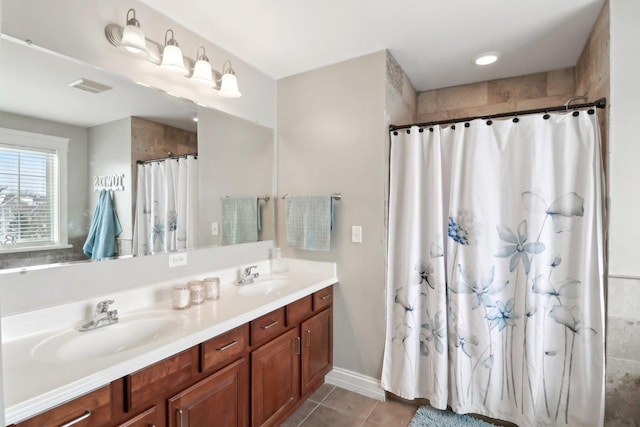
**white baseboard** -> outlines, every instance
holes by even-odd
[[[385,392],[381,386],[380,380],[360,374],[355,372],[340,368],[334,367],[325,377],[325,382],[342,388],[365,396],[370,397],[383,402],[385,401]]]

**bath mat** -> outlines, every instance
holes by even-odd
[[[466,415],[461,415],[450,411],[440,410],[427,406],[420,406],[411,421],[408,427],[479,427],[496,426],[494,425]]]

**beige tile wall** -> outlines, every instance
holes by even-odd
[[[477,116],[553,106],[563,104],[575,94],[575,67],[563,69],[459,86],[432,90],[419,93],[416,120],[420,122],[426,122],[451,119],[462,117]]]

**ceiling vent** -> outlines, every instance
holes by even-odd
[[[101,93],[106,91],[112,89],[112,87],[90,80],[86,79],[80,79],[70,83],[69,82],[69,86],[85,91],[92,93]]]

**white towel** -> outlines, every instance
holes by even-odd
[[[222,221],[222,245],[227,245],[252,242],[258,242],[258,232],[261,227],[260,216],[259,202],[257,197],[236,198],[226,197],[221,199]]]
[[[290,247],[299,249],[327,251],[330,250],[330,238],[332,229],[333,217],[333,198],[329,195],[311,196],[286,196],[286,203],[287,240]]]

